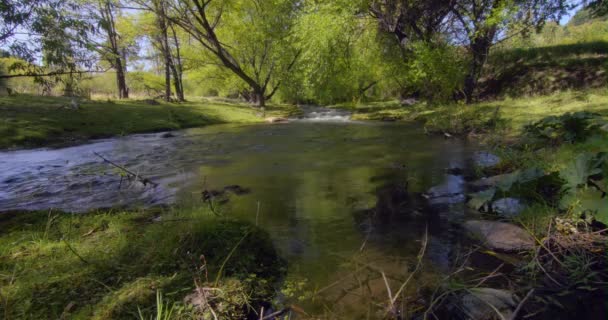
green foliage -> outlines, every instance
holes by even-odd
[[[545,205],[554,206],[558,204],[564,193],[564,181],[557,172],[550,173],[546,173],[541,169],[532,167],[532,168],[517,170],[511,173],[502,175],[496,182],[495,186],[487,190],[470,195],[469,206],[477,210],[482,209],[488,210],[491,202],[496,199],[506,197],[513,197],[522,199],[529,203],[540,203]]]
[[[462,86],[465,76],[465,61],[458,49],[446,44],[430,44],[423,42],[417,42],[410,46],[412,57],[406,61],[406,69],[403,80],[408,86],[411,93],[418,92],[424,97],[437,102],[445,102],[451,100],[455,92],[462,90]]]
[[[300,60],[291,74],[289,83],[281,91],[283,99],[308,100],[323,104],[351,101],[358,101],[367,97],[377,96],[379,88],[386,85],[387,80],[384,74],[385,64],[382,60],[380,48],[376,40],[376,29],[375,22],[368,17],[356,15],[361,6],[358,2],[340,1],[328,3],[308,3],[294,28],[294,37],[298,40],[297,44],[302,53]]]
[[[586,152],[579,155],[562,170],[560,174],[566,182],[564,189],[566,195],[562,200],[560,204],[562,208],[567,209],[579,215],[586,215],[594,217],[599,221],[608,224],[608,202],[606,198],[608,175],[608,154],[604,153],[590,153]]]
[[[524,127],[524,131],[530,138],[537,139],[544,143],[548,142],[552,144],[582,142],[592,135],[599,132],[599,130],[604,124],[602,117],[598,114],[585,111],[580,111],[572,113],[568,112],[560,116],[550,116]]]

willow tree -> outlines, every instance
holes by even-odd
[[[242,93],[249,100],[263,109],[267,100],[272,98],[280,86],[285,75],[294,65],[299,55],[297,51],[291,47],[290,35],[297,12],[298,6],[294,1],[287,0],[265,1],[237,0],[167,0],[165,15],[166,19],[186,32],[213,58],[215,63],[228,70],[249,87]]]
[[[356,101],[374,95],[380,86],[388,80],[384,72],[384,63],[381,53],[382,48],[376,44],[377,27],[374,20],[366,12],[367,8],[363,1],[343,0],[335,0],[323,2],[310,1],[306,2],[294,31],[298,39],[297,44],[302,51],[301,57],[289,85],[284,88],[291,96],[304,101],[312,101],[323,104],[329,104],[346,101]]]

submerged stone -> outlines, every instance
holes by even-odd
[[[510,319],[513,311],[517,304],[516,304],[512,293],[508,291],[504,290],[489,288],[474,288],[469,291],[471,292],[461,297],[462,310],[468,320],[469,319],[480,320],[501,318],[502,319]]]
[[[454,175],[446,175],[445,181],[441,184],[433,187],[429,189],[425,195],[431,205],[452,204],[460,203],[464,202],[466,198],[464,194],[464,189],[465,181],[462,176]]]
[[[478,167],[484,168],[488,168],[493,167],[499,164],[501,161],[500,157],[488,152],[477,152],[473,155],[473,158],[474,164]]]
[[[510,252],[529,250],[534,248],[534,240],[528,232],[521,228],[513,224],[502,222],[478,220],[464,222],[464,227],[472,236],[480,241],[484,245],[490,249],[499,251]]]
[[[493,212],[501,216],[511,218],[519,215],[526,207],[521,201],[520,199],[514,198],[502,198],[493,202],[491,207]]]
[[[501,175],[497,175],[477,180],[474,181],[469,184],[469,189],[472,191],[482,191],[493,187],[497,187],[500,183],[502,181],[509,178],[512,174],[503,174]]]

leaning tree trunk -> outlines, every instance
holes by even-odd
[[[168,58],[167,55],[164,55],[165,61],[164,66],[165,64],[165,92],[164,97],[165,101],[169,102],[171,99],[171,78],[170,63]]]
[[[177,100],[181,102],[185,101],[184,96],[182,84],[180,75],[175,64],[171,60],[170,68],[173,75],[175,93],[176,93]]]
[[[175,48],[175,55],[171,57],[172,66],[172,70],[174,78],[176,94],[178,101],[182,102],[186,100],[185,99],[183,84],[183,66],[181,56],[181,52],[179,40],[177,34],[173,26],[169,21],[168,26],[172,32],[172,36]]]
[[[119,47],[119,37],[116,31],[115,22],[113,11],[114,7],[110,1],[106,1],[104,4],[100,3],[100,12],[106,23],[104,28],[107,33],[110,48],[110,52],[114,58],[109,60],[116,71],[116,76],[118,93],[119,99],[126,99],[129,95],[125,77],[126,69],[126,59],[123,59]]]
[[[125,70],[122,59],[118,56],[115,60],[116,77],[119,99],[125,99],[129,98],[129,94],[128,89],[126,83]]]

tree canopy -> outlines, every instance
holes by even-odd
[[[354,1],[276,0],[53,0],[31,1],[2,0],[0,4],[0,46],[18,60],[8,67],[4,78],[24,76],[59,77],[83,73],[96,78],[90,71],[108,71],[114,74],[115,96],[127,99],[131,88],[171,100],[184,101],[187,93],[195,95],[222,95],[244,99],[261,107],[270,99],[292,102],[331,103],[397,97],[415,97],[440,100],[463,99],[470,102],[476,99],[478,83],[492,47],[512,38],[526,37],[539,30],[549,21],[557,21],[577,4],[586,4],[594,15],[602,14],[605,1],[575,3],[567,0],[361,0]]]

